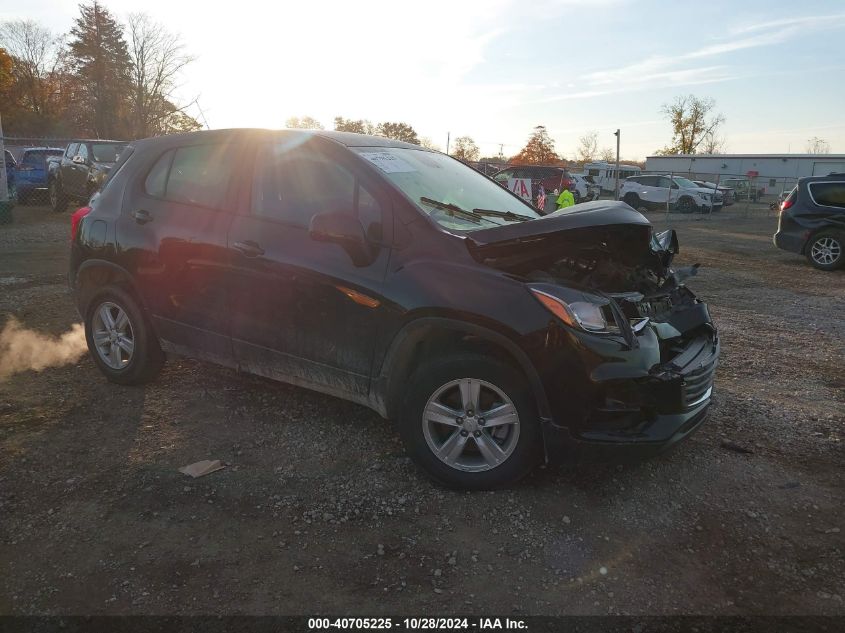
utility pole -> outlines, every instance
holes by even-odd
[[[449,155],[450,137],[450,132],[447,132],[447,139],[446,150],[446,154]]]
[[[618,200],[619,198],[619,180],[620,158],[620,150],[621,130],[618,128],[614,134],[617,138],[616,158],[615,169],[615,199]]]

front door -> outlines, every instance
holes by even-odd
[[[392,235],[389,197],[375,178],[360,168],[349,150],[322,146],[317,138],[301,146],[282,134],[258,148],[247,212],[235,218],[229,232],[228,244],[232,259],[231,335],[236,361],[247,371],[363,401],[368,393],[375,338],[385,306],[379,290],[384,277],[390,252],[388,236]],[[356,214],[366,232],[373,254],[368,264],[356,265],[340,244],[316,241],[309,236],[309,225],[314,214],[335,211]]]
[[[85,196],[85,187],[87,183],[87,179],[90,157],[89,158],[88,146],[84,143],[80,143],[76,151],[76,156],[80,156],[83,162],[76,162],[72,160],[66,173],[63,183],[65,192],[77,197],[81,198]],[[71,155],[71,160],[75,157]]]

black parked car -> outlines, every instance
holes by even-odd
[[[81,140],[70,142],[60,157],[50,158],[47,162],[47,187],[51,206],[55,212],[62,212],[72,199],[84,204],[97,191],[107,177],[109,172],[126,145],[126,141],[100,140]]]
[[[591,202],[567,213],[546,216],[478,172],[449,156],[390,139],[335,132],[228,130],[167,136],[130,143],[101,192],[72,216],[70,279],[93,359],[108,379],[121,384],[141,383],[155,377],[167,353],[187,354],[358,402],[397,422],[408,452],[431,477],[452,487],[485,488],[515,481],[540,460],[572,446],[654,453],[689,435],[706,417],[720,348],[707,306],[682,284],[685,273],[669,268],[678,243],[673,230],[655,235],[645,217],[621,202]]]
[[[782,203],[779,218],[778,229],[774,236],[774,244],[781,249],[805,255],[811,264],[818,269],[829,271],[845,267],[845,174],[833,174],[823,177],[808,177],[799,179],[798,183]]]

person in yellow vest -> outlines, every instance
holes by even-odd
[[[575,205],[574,197],[572,193],[567,186],[562,191],[558,197],[556,202],[558,210]]]

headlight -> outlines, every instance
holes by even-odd
[[[698,197],[699,197],[704,200],[708,200],[711,198],[711,194],[700,192],[697,193]]]
[[[553,295],[536,288],[530,288],[533,295],[553,314],[569,326],[579,328],[589,332],[608,332],[608,324],[602,309],[603,304],[586,301],[575,301],[567,302]]]

